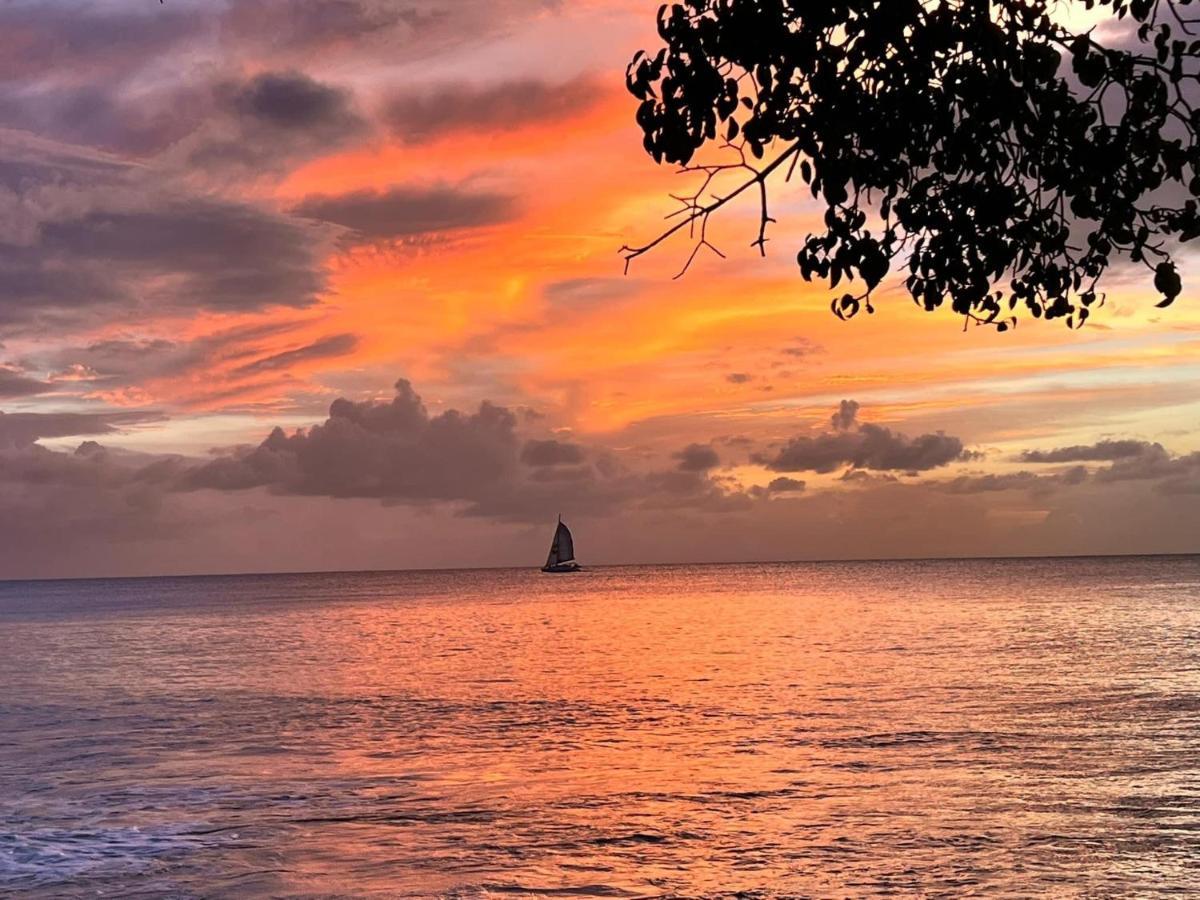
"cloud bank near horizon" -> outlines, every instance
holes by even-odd
[[[17,513],[6,520],[0,566],[26,565],[48,541],[58,554],[93,540],[100,530],[118,560],[123,546],[138,547],[222,527],[211,511],[235,501],[265,511],[290,498],[349,504],[361,516],[361,501],[416,513],[525,528],[545,522],[550,509],[604,534],[685,515],[716,535],[746,528],[783,557],[812,555],[813,546],[836,552],[827,535],[841,535],[841,556],[870,555],[877,544],[916,548],[927,534],[945,535],[947,554],[1029,552],[1028,534],[1040,534],[1049,552],[1074,546],[1071,533],[1053,534],[1078,508],[1128,499],[1130,487],[1186,519],[1197,514],[1186,498],[1200,493],[1200,453],[1172,454],[1158,444],[1133,440],[1027,450],[1017,459],[1044,469],[982,474],[972,468],[982,456],[946,433],[911,436],[864,421],[858,403],[844,400],[827,424],[806,426],[773,451],[756,450],[746,441],[725,441],[727,460],[711,444],[692,444],[651,457],[599,442],[546,435],[538,419],[486,401],[470,413],[451,409],[431,414],[409,381],[400,379],[391,401],[334,401],[325,420],[289,433],[276,427],[258,445],[217,450],[208,460],[120,451],[100,442],[149,420],[142,415],[0,414],[0,500]],[[979,497],[1005,495],[1015,510],[1032,500],[1042,508],[1039,517],[1007,532],[989,519]],[[804,468],[820,478],[817,484],[775,474],[781,457],[796,461],[796,447],[805,449]],[[709,536],[694,536],[697,559],[718,549]],[[41,441],[86,437],[75,449],[52,449]],[[978,539],[948,532],[969,521]],[[680,552],[677,534],[662,544],[665,554]],[[609,554],[622,542],[613,538],[595,548]],[[808,535],[807,543],[790,545],[788,535]]]

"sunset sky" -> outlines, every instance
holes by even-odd
[[[671,241],[624,272],[619,247],[653,237],[689,180],[645,156],[622,74],[634,50],[655,45],[654,4],[621,0],[254,0],[0,4],[0,577],[541,564],[558,513],[572,525],[582,563],[1200,551],[1200,310],[1190,290],[1163,312],[1144,274],[1111,272],[1108,303],[1082,331],[1028,319],[1006,335],[917,310],[895,284],[882,293],[876,315],[842,323],[829,313],[829,290],[800,280],[794,254],[816,209],[781,179],[775,186],[776,225],[764,260],[752,248],[757,210],[748,206],[720,218],[714,239],[729,259],[701,256],[686,276],[673,281],[691,246]]]

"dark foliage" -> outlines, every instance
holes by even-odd
[[[699,191],[681,200],[676,224],[644,247],[623,247],[627,263],[683,229],[695,240],[688,264],[709,244],[706,233],[710,215],[745,192],[757,197],[762,211],[755,246],[766,251],[768,176],[799,177],[825,208],[823,233],[810,234],[797,256],[802,276],[862,286],[833,300],[833,312],[844,318],[871,307],[871,292],[892,269],[904,269],[907,291],[926,311],[946,306],[969,321],[1009,328],[1020,310],[1079,326],[1103,299],[1097,285],[1111,262],[1122,257],[1148,267],[1163,307],[1179,296],[1182,284],[1170,251],[1174,243],[1199,237],[1200,112],[1191,105],[1200,71],[1200,39],[1192,39],[1191,0],[1084,0],[1086,8],[1108,7],[1119,37],[1103,42],[1094,30],[1074,33],[1051,15],[1066,5],[1034,0],[688,0],[659,9],[658,26],[665,48],[636,54],[627,72],[628,89],[641,101],[637,113],[646,149],[657,162],[677,163],[703,179]],[[698,150],[711,144],[732,157],[712,165],[693,163]]]

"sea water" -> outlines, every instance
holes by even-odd
[[[592,896],[1145,896],[1200,893],[1200,557],[595,568],[565,577],[524,570],[254,576],[0,583],[0,894],[37,897]]]

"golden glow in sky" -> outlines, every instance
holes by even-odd
[[[620,245],[654,236],[686,180],[645,156],[622,74],[633,51],[653,44],[654,4],[625,2],[361,3],[321,4],[172,2],[136,10],[54,3],[4,9],[0,32],[7,90],[0,126],[0,226],[10,287],[0,301],[4,413],[43,416],[9,451],[67,453],[91,439],[120,454],[194,460],[324,420],[333,399],[390,401],[397,378],[411,381],[431,417],[488,401],[513,411],[522,440],[554,440],[588,448],[588,461],[644,473],[687,470],[678,453],[693,443],[715,448],[720,463],[702,470],[703,488],[752,502],[783,470],[765,465],[794,437],[820,435],[842,399],[859,403],[859,420],[909,436],[942,432],[963,442],[961,458],[920,472],[924,480],[1012,476],[1030,470],[1024,451],[1129,439],[1163,446],[1176,462],[1199,448],[1200,309],[1186,295],[1169,311],[1154,310],[1148,281],[1112,273],[1107,306],[1080,332],[1030,319],[1006,335],[918,311],[895,285],[882,292],[876,315],[841,323],[828,312],[829,291],[801,280],[793,259],[813,209],[780,181],[767,259],[752,249],[756,209],[734,210],[718,221],[714,239],[729,259],[703,255],[683,278],[672,280],[691,248],[685,238],[668,243],[623,274]],[[455,522],[453,496],[379,507],[366,492],[293,489],[262,481],[174,491],[163,500],[181,547],[166,563],[205,568],[205,549],[187,543],[235,507],[262,517],[263,553],[293,566],[285,546],[328,543],[319,533],[279,538],[281,507],[297,505],[402,531],[431,516],[430,544]],[[1033,552],[1040,544],[1016,523],[1073,522],[1130,501],[1097,487],[1077,504],[1065,497],[1079,485],[938,492],[936,504],[961,503],[988,534],[948,552]],[[838,518],[850,535],[868,493],[893,512],[908,473],[855,465],[845,458],[828,471],[807,470],[803,497],[770,499],[771,556],[809,556],[811,545],[781,539]],[[330,564],[448,562],[414,532],[402,549],[376,540],[328,556]],[[641,487],[621,501],[580,508],[610,558],[629,555],[620,512]],[[499,562],[521,552],[536,511],[494,513]],[[700,525],[663,539],[663,556],[720,557],[724,546],[696,541]],[[1073,524],[1051,551],[1115,551],[1120,543]],[[84,528],[104,530],[106,505],[62,495]],[[940,555],[939,546],[869,539],[862,553]],[[11,496],[35,506],[29,474],[9,478]],[[839,481],[850,468],[897,483]],[[120,565],[135,571],[156,566],[141,550]],[[229,565],[254,565],[219,541]],[[121,492],[115,517],[125,522],[130,498]],[[1165,532],[1152,549],[1181,549]]]

